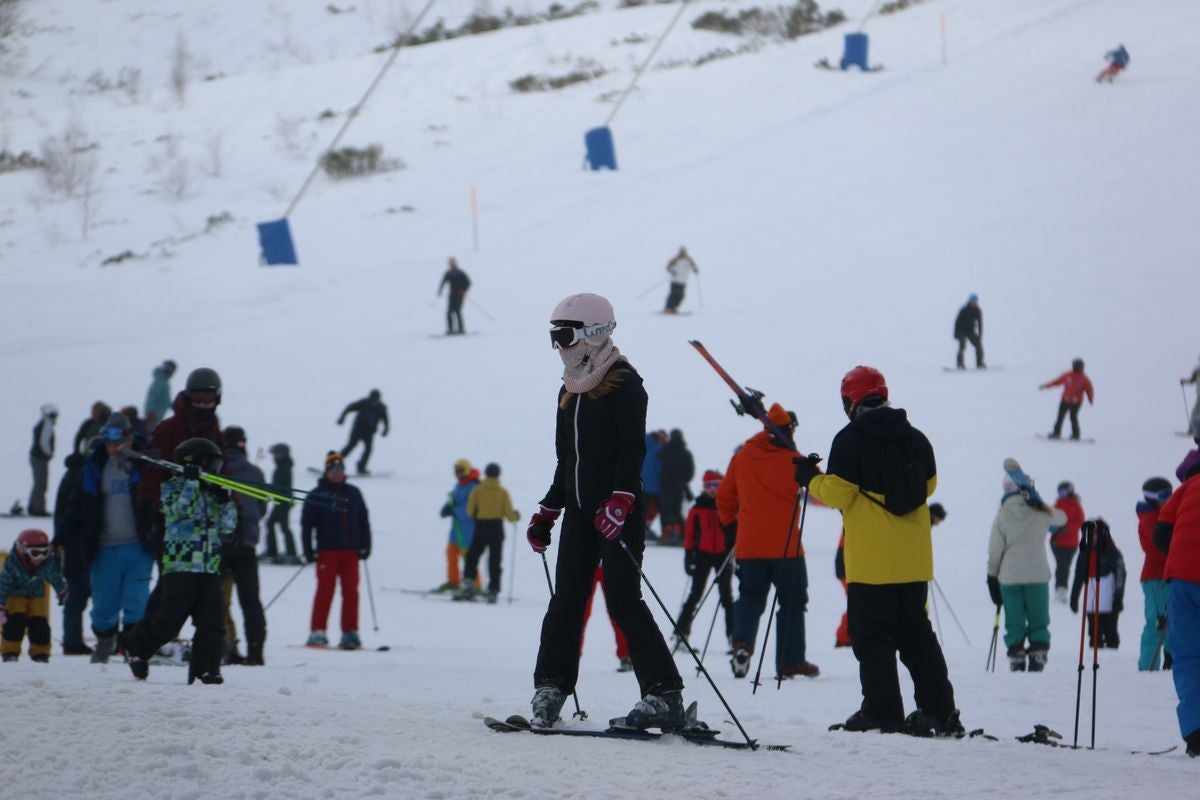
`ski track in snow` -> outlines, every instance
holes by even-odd
[[[18,798],[543,798],[1048,797],[1090,800],[1193,796],[1197,764],[1182,755],[1128,755],[1179,743],[1170,674],[1135,671],[1142,612],[1134,505],[1147,476],[1171,474],[1186,449],[1176,379],[1195,363],[1194,191],[1200,106],[1187,100],[1200,66],[1200,5],[1188,0],[934,0],[870,22],[872,75],[811,69],[818,57],[834,59],[871,0],[836,1],[852,21],[833,30],[702,66],[649,70],[613,125],[621,172],[581,173],[582,131],[597,124],[677,7],[652,4],[405,50],[343,143],[381,143],[408,168],[356,181],[317,179],[291,220],[301,267],[258,269],[254,222],[277,218],[384,58],[370,49],[392,38],[405,12],[368,1],[337,15],[320,4],[45,0],[20,6],[27,24],[3,101],[3,150],[36,152],[75,115],[96,142],[102,177],[84,242],[78,201],[49,197],[35,171],[0,174],[0,374],[6,375],[0,483],[26,502],[29,432],[44,401],[61,407],[52,491],[73,432],[94,399],[136,404],[162,358],[178,360],[175,391],[194,366],[217,367],[225,381],[221,420],[247,429],[251,452],[285,440],[302,468],[346,441],[336,413],[375,386],[391,408],[392,435],[376,439],[371,466],[392,476],[361,482],[376,533],[371,565],[379,631],[363,596],[359,624],[366,646],[392,650],[352,654],[303,650],[315,580],[307,568],[270,610],[265,669],[227,667],[224,687],[185,686],[185,670],[154,666],[147,684],[135,684],[123,664],[95,667],[76,657],[0,665],[0,796]],[[525,548],[522,523],[506,528],[504,591],[497,605],[436,602],[383,589],[441,584],[447,527],[438,516],[457,458],[499,462],[515,504],[527,517],[552,476],[552,408],[561,368],[544,335],[547,313],[561,297],[580,290],[607,294],[617,308],[616,342],[647,379],[650,427],[682,428],[701,470],[720,467],[756,426],[729,413],[727,388],[685,343],[698,337],[735,378],[798,410],[800,450],[824,453],[844,421],[835,387],[854,363],[874,363],[936,450],[947,521],[934,531],[936,575],[972,643],[966,643],[942,597],[932,603],[964,722],[1002,739],[953,742],[826,732],[859,705],[858,669],[851,652],[831,646],[845,599],[831,567],[841,522],[829,509],[809,509],[804,534],[809,573],[808,656],[822,676],[759,689],[730,677],[719,624],[706,665],[752,737],[792,746],[792,753],[716,751],[685,744],[549,739],[487,731],[481,718],[527,712],[546,588],[540,560]],[[1007,456],[1015,456],[1043,490],[1072,479],[1088,513],[1108,519],[1129,571],[1121,650],[1099,654],[1096,753],[1013,742],[1041,722],[1072,740],[1080,618],[1054,604],[1050,664],[1041,676],[982,672],[993,616],[984,582],[986,543]],[[638,697],[633,676],[617,673],[609,623],[596,599],[577,688],[591,726],[628,711]],[[1081,415],[1087,449],[1036,440],[1052,423],[1059,394],[1035,389],[1084,356],[1098,397]],[[953,360],[952,317],[970,291],[981,294],[988,359],[1005,368],[966,379],[941,372]],[[444,306],[432,296],[450,253],[475,282],[463,314],[475,336],[443,341]],[[658,315],[667,286],[646,292],[681,243],[701,267],[677,319]],[[583,57],[603,65],[605,76],[555,93],[515,94],[508,82],[526,73],[562,75]],[[686,589],[679,550],[649,547],[645,571],[674,614]],[[656,66],[738,43],[682,22],[656,57]],[[702,719],[738,738],[717,698],[683,653],[676,658]],[[165,79],[179,32],[187,33],[194,78],[181,108]],[[114,79],[123,66],[142,69],[141,97],[86,89],[94,71]],[[1093,84],[1102,54],[1124,40],[1134,60],[1113,87]],[[171,136],[189,176],[182,200],[168,194]],[[295,568],[262,566],[262,598],[273,597]],[[478,3],[444,0],[435,12],[453,26]],[[1080,741],[1090,738],[1091,654],[1087,654]],[[481,249],[473,251],[468,192],[478,187]],[[0,518],[0,548],[30,523]],[[222,147],[221,176],[206,173],[217,133]],[[950,35],[944,68],[937,33],[942,12]],[[100,260],[128,249],[140,258],[101,268]],[[228,211],[233,219],[203,234],[208,217]],[[696,618],[697,639],[711,620],[712,601]],[[696,0],[694,16],[724,4]]]

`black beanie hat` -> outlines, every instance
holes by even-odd
[[[495,463],[488,463],[485,468],[484,473],[486,477],[496,478],[500,476],[501,470],[499,465]]]

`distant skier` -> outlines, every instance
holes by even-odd
[[[672,429],[667,443],[660,449],[658,456],[661,466],[660,478],[662,529],[662,544],[669,544],[678,546],[683,544],[683,504],[685,500],[691,501],[694,497],[689,485],[695,474],[694,459],[684,440],[682,430]]]
[[[1197,429],[1197,420],[1200,420],[1200,387],[1196,392],[1196,396],[1189,419],[1188,435],[1193,435],[1200,434],[1200,429]],[[1180,379],[1181,386],[1188,384],[1195,386],[1200,380],[1200,359],[1189,376],[1184,377]]]
[[[33,428],[32,443],[30,451],[30,460],[33,482],[27,510],[30,516],[43,517],[50,516],[46,503],[46,494],[48,486],[48,474],[49,462],[53,456],[55,441],[54,429],[58,414],[57,406],[52,403],[44,403],[40,409],[41,416]]]
[[[565,512],[556,562],[555,589],[541,627],[540,645],[534,672],[535,694],[531,702],[533,724],[548,727],[558,721],[565,698],[574,691],[579,669],[584,606],[591,591],[597,565],[604,563],[607,608],[627,639],[641,698],[623,721],[634,728],[681,728],[687,721],[682,694],[683,682],[664,638],[642,596],[639,570],[645,546],[640,471],[644,456],[647,397],[641,376],[617,349],[611,335],[617,324],[611,303],[599,295],[583,293],[564,298],[550,315],[550,338],[563,363],[563,384],[558,391],[555,437],[557,464],[552,482],[526,529],[530,548],[542,555],[550,545],[554,523]]]
[[[367,466],[372,450],[374,436],[379,426],[383,426],[382,436],[387,437],[389,430],[387,407],[382,401],[380,391],[373,388],[367,397],[353,402],[344,409],[339,416],[337,425],[344,424],[346,416],[351,413],[355,414],[349,441],[340,452],[344,459],[361,442],[365,448],[356,465],[356,472],[361,475],[369,475]]]
[[[721,528],[715,499],[723,477],[719,471],[707,470],[703,475],[703,491],[688,513],[684,534],[685,572],[691,577],[692,585],[678,618],[678,627],[681,635],[690,637],[692,620],[698,604],[709,585],[709,576],[711,571],[717,584],[720,605],[723,610],[726,639],[731,643],[734,629],[732,581],[734,567],[731,561],[727,561],[729,546],[726,535]]]
[[[692,273],[698,274],[698,268],[687,252],[686,247],[681,246],[678,252],[666,265],[666,270],[670,275],[670,287],[664,310],[665,314],[676,314],[684,296],[688,279]]]
[[[1063,390],[1055,424],[1048,438],[1060,440],[1063,420],[1069,412],[1072,430],[1071,440],[1080,440],[1080,431],[1078,415],[1085,394],[1089,404],[1093,403],[1094,395],[1092,383],[1084,372],[1084,362],[1080,357],[1072,361],[1072,371],[1065,372],[1053,380],[1038,386],[1043,390],[1062,385]]]
[[[297,554],[295,539],[289,521],[289,517],[292,503],[277,503],[268,516],[266,524],[266,546],[259,560],[266,560],[274,564],[300,565],[304,563]],[[271,446],[269,451],[274,463],[271,484],[286,493],[290,493],[293,483],[293,471],[294,465],[289,446],[283,442]],[[276,526],[280,527],[280,534],[286,555],[280,555],[276,538]]]
[[[465,333],[461,309],[471,282],[467,274],[458,267],[458,263],[454,257],[449,257],[448,262],[448,268],[443,277],[436,295],[440,297],[444,288],[449,287],[447,311],[447,335],[461,334]]]
[[[662,448],[668,440],[668,433],[661,429],[645,434],[646,452],[641,471],[644,510],[643,515],[647,539],[657,538],[650,527],[659,514],[661,505],[661,477],[662,463],[658,457]]]
[[[969,295],[967,303],[961,307],[956,317],[954,325],[954,337],[958,343],[958,349],[956,363],[957,369],[965,369],[964,357],[966,345],[968,341],[973,345],[975,352],[976,368],[985,369],[982,341],[983,330],[982,313],[978,303],[978,295],[973,293]]]
[[[1167,555],[1154,544],[1153,535],[1158,522],[1161,508],[1172,495],[1172,485],[1166,477],[1152,477],[1143,484],[1143,500],[1137,503],[1136,508],[1139,541],[1144,554],[1144,561],[1139,580],[1143,589],[1145,622],[1141,636],[1138,666],[1139,671],[1154,671],[1172,666],[1170,650],[1166,645],[1168,618],[1168,602],[1169,586],[1163,578]]]
[[[144,415],[147,431],[152,432],[155,427],[166,415],[172,404],[172,396],[170,390],[170,379],[174,374],[177,368],[176,362],[168,358],[153,370],[151,384],[148,388],[144,404]]]
[[[437,592],[456,591],[460,589],[460,562],[464,562],[474,540],[475,520],[468,512],[469,495],[480,485],[480,473],[465,457],[454,461],[453,468],[456,481],[440,511],[440,516],[452,520],[446,549],[447,567],[447,580],[433,591]],[[474,582],[479,583],[477,575]]]
[[[485,468],[483,481],[472,489],[468,498],[467,515],[474,520],[475,528],[471,544],[466,555],[462,583],[454,600],[473,600],[477,593],[475,587],[477,581],[479,561],[484,550],[488,550],[488,566],[489,582],[486,598],[488,603],[495,604],[501,589],[501,564],[504,533],[504,520],[515,522],[520,519],[519,511],[514,510],[509,492],[499,483],[500,465],[490,462]]]
[[[1105,59],[1109,62],[1107,67],[1096,76],[1096,82],[1106,81],[1112,83],[1117,75],[1121,73],[1127,66],[1131,59],[1129,54],[1124,45],[1120,44],[1117,48],[1105,54]]]

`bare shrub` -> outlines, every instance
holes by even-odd
[[[402,169],[406,166],[403,160],[398,158],[390,159],[382,158],[382,145],[372,144],[365,148],[345,147],[325,153],[321,159],[321,164],[326,173],[335,180]]]
[[[201,170],[210,177],[216,178],[221,176],[223,167],[223,135],[220,131],[209,134],[205,142],[205,160],[201,166]]]
[[[90,139],[80,119],[73,115],[62,134],[56,137],[49,137],[41,143],[41,157],[44,180],[48,190],[53,194],[60,194],[66,197],[74,197],[88,174],[87,153],[97,147]]]
[[[300,130],[303,119],[299,117],[292,117],[276,112],[273,130],[279,141],[280,147],[286,152],[293,155],[302,155],[304,149],[301,139]]]
[[[170,83],[173,94],[181,107],[185,105],[187,88],[189,83],[190,59],[186,37],[181,33],[177,36],[175,48],[172,54],[172,62],[170,74]]]
[[[171,132],[160,137],[156,141],[161,144],[161,149],[148,157],[147,169],[155,176],[155,188],[159,193],[176,200],[181,200],[185,198],[189,189],[190,167],[186,159],[182,156],[180,138]]]

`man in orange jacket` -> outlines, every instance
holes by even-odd
[[[765,609],[769,590],[774,585],[778,595],[776,654],[777,676],[819,676],[819,668],[806,660],[805,612],[808,599],[808,583],[805,558],[794,513],[799,491],[792,460],[797,454],[764,430],[749,438],[731,460],[717,493],[717,510],[721,526],[736,543],[740,595],[734,604],[732,633],[734,653],[731,663],[734,677],[744,677],[749,670],[760,618]],[[776,403],[771,406],[767,415],[774,424],[789,431],[796,427],[796,417]]]

